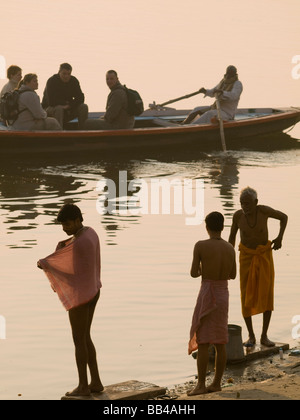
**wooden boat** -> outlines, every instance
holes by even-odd
[[[165,146],[194,144],[198,150],[221,150],[220,129],[218,123],[197,125],[193,124],[185,125],[179,125],[189,112],[189,110],[177,110],[169,108],[165,108],[157,110],[149,109],[136,119],[134,129],[85,131],[72,129],[72,123],[70,129],[59,132],[49,131],[15,131],[2,127],[0,131],[0,155],[7,153],[38,153],[96,151],[137,148],[143,148],[150,146],[157,148]],[[280,132],[294,126],[300,119],[300,108],[292,107],[290,108],[275,108],[239,109],[234,120],[230,121],[224,121],[224,130],[227,149],[243,148],[247,139],[263,136]],[[98,118],[102,113],[90,113],[89,118]]]

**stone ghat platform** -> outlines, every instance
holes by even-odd
[[[130,380],[128,381],[111,385],[105,387],[104,391],[100,393],[94,393],[87,397],[63,396],[60,400],[145,400],[154,398],[165,394],[168,388],[160,387],[151,383],[136,381],[138,380]]]
[[[277,342],[276,341],[275,346],[269,347],[260,344],[256,344],[252,347],[242,347],[241,350],[243,354],[237,358],[233,358],[227,357],[227,365],[242,363],[257,360],[262,358],[266,358],[273,354],[278,354],[281,347],[283,351],[289,350],[289,344]],[[215,355],[214,347],[212,345],[209,350],[210,360],[214,359]],[[192,353],[193,359],[197,359],[197,350]],[[227,355],[228,357],[228,352]]]
[[[245,361],[257,360],[258,359],[270,356],[270,355],[279,353],[280,347],[284,351],[290,350],[289,349],[289,344],[283,343],[275,343],[275,346],[271,347],[267,347],[260,344],[257,344],[252,347],[244,347],[245,359]]]
[[[106,386],[103,392],[99,393],[92,393],[89,397],[62,396],[60,400],[112,400],[110,401],[119,400],[144,400],[151,399],[165,395],[167,391],[167,387],[161,387],[150,383],[133,380],[123,382]],[[238,360],[231,360],[226,364],[238,364],[256,360],[266,358],[273,354],[278,354],[281,347],[285,351],[289,350],[289,344],[283,343],[275,343],[274,347],[268,347],[258,344],[252,347],[244,347],[244,357]],[[193,357],[197,358],[197,351],[193,353]],[[213,358],[214,354],[210,354],[211,358]]]

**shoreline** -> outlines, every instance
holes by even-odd
[[[199,400],[300,400],[300,355],[291,354],[296,351],[300,351],[300,343],[298,345],[284,352],[283,359],[281,359],[279,354],[271,355],[262,359],[258,359],[254,361],[249,361],[236,365],[230,365],[226,367],[223,378],[221,391],[207,394],[192,396],[187,396],[187,391],[193,389],[196,384],[196,375],[194,380],[168,388],[165,396],[156,398],[159,400],[184,400],[188,401]],[[213,370],[213,366],[210,362],[207,377],[207,385],[212,382],[214,374]]]

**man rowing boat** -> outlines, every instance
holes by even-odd
[[[238,79],[237,70],[235,66],[229,65],[226,70],[226,73],[220,83],[212,89],[202,88],[198,91],[206,96],[213,97],[217,96],[219,100],[221,112],[221,116],[223,120],[233,120],[236,112],[243,87],[242,83]],[[217,112],[216,101],[212,106],[206,107],[195,107],[193,110],[184,121],[183,124],[202,124],[211,123],[212,118],[217,116]]]

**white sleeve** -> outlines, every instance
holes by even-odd
[[[211,89],[206,89],[206,92],[204,97],[208,96],[210,97],[214,97],[215,95],[215,90],[217,89],[218,85],[213,88]]]
[[[242,84],[240,81],[236,81],[231,91],[224,91],[222,97],[223,100],[234,100],[232,101],[238,100],[242,92],[243,88]]]

